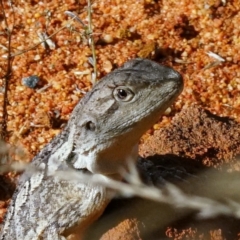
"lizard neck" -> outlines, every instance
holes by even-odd
[[[94,174],[101,174],[111,178],[120,180],[122,171],[127,169],[130,161],[135,163],[137,161],[138,153],[138,144],[131,146],[123,144],[119,144],[123,141],[117,141],[114,143],[112,142],[110,146],[100,146],[87,152],[78,152],[77,157],[73,163],[73,167],[77,169],[82,169],[86,168],[89,171]]]

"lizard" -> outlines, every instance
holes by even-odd
[[[64,180],[56,176],[56,172],[71,169],[79,174],[83,172],[94,175],[98,175],[105,179],[121,180],[120,169],[126,169],[128,160],[137,161],[138,153],[138,144],[141,137],[159,118],[162,113],[169,107],[181,92],[183,88],[183,80],[181,75],[171,68],[147,59],[136,58],[127,62],[121,67],[111,72],[96,83],[93,87],[79,102],[74,109],[65,128],[33,158],[31,165],[37,168],[37,172],[26,169],[21,176],[6,215],[2,231],[0,236],[0,240],[27,240],[48,239],[61,240],[66,239],[73,234],[79,238],[87,227],[101,215],[113,196],[105,187],[96,184],[84,183],[74,180]]]

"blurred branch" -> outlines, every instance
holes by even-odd
[[[211,197],[204,197],[193,195],[189,195],[184,193],[181,189],[176,186],[172,184],[168,183],[161,189],[151,186],[146,185],[141,181],[139,177],[135,166],[130,168],[130,173],[124,176],[124,179],[128,181],[128,183],[123,182],[114,180],[99,174],[91,175],[84,174],[78,171],[73,170],[65,171],[60,171],[56,172],[56,176],[64,180],[68,180],[70,179],[85,183],[87,184],[100,185],[114,190],[120,194],[125,197],[136,196],[151,200],[162,203],[168,204],[175,208],[189,209],[198,212],[197,216],[201,218],[210,218],[215,217],[221,215],[233,216],[240,219],[240,203],[230,199],[228,191],[226,189],[226,194],[223,190],[220,195],[214,191],[216,189],[210,189],[213,193]],[[230,184],[239,184],[237,183],[232,183],[232,180]],[[224,198],[225,202],[221,202]],[[228,182],[228,179],[225,180]]]
[[[9,1],[9,4],[12,10],[13,14],[13,21],[12,28],[10,29],[7,17],[5,12],[4,5],[2,0],[0,0],[0,8],[2,12],[4,22],[6,27],[5,30],[7,37],[7,50],[8,48],[7,55],[7,66],[6,73],[3,77],[4,79],[4,83],[3,90],[4,88],[3,100],[3,104],[2,109],[3,113],[3,117],[1,129],[1,136],[2,140],[6,141],[7,131],[7,125],[8,115],[7,111],[8,99],[8,94],[9,82],[12,71],[12,62],[13,60],[11,54],[11,42],[12,34],[14,27],[15,17],[14,12],[11,1]]]

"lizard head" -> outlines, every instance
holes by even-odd
[[[172,103],[181,92],[183,88],[183,80],[180,74],[171,68],[167,67],[146,59],[135,59],[126,63],[120,68],[110,73],[97,83],[90,92],[85,95],[85,96],[76,107],[70,119],[69,123],[75,125],[74,141],[75,151],[78,156],[76,160],[72,163],[75,168],[86,168],[91,172],[109,175],[116,174],[129,158],[137,159],[137,147],[140,137],[158,120],[160,116]]]

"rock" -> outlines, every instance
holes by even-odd
[[[39,81],[39,77],[37,75],[33,75],[31,76],[22,78],[22,84],[28,87],[33,89],[36,88],[37,85]]]

